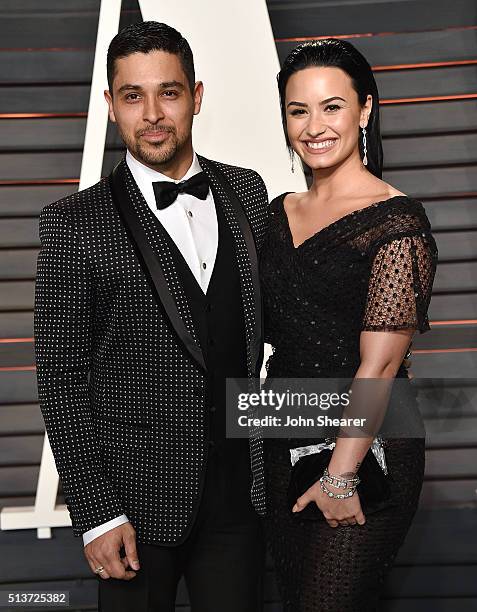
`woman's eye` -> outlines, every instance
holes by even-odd
[[[325,110],[328,111],[332,112],[337,110],[340,109],[340,106],[335,104],[330,104],[325,107]]]
[[[296,110],[292,110],[291,113],[292,116],[301,115],[305,113],[306,112],[302,109],[294,109]]]

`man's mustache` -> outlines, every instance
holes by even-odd
[[[155,126],[150,126],[138,131],[136,134],[138,137],[141,136],[146,133],[165,132],[175,133],[175,128],[170,126],[166,126],[159,125]]]

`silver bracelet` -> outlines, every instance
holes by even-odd
[[[328,497],[336,499],[345,499],[350,497],[353,496],[356,490],[356,486],[352,487],[347,493],[339,494],[334,493],[328,489],[324,483],[324,477],[322,476],[319,481],[321,489]]]
[[[357,486],[360,482],[360,477],[356,476],[352,478],[347,478],[336,476],[330,474],[327,468],[325,468],[323,473],[323,477],[325,481],[335,488],[348,488],[351,486]]]

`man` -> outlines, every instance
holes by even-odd
[[[263,182],[256,172],[208,160],[194,153],[191,134],[193,118],[200,110],[204,86],[195,80],[193,57],[187,41],[173,28],[156,22],[145,22],[127,27],[112,40],[108,53],[109,117],[117,125],[128,152],[109,177],[91,187],[43,208],[40,217],[41,250],[38,261],[35,307],[35,342],[40,403],[76,537],[83,535],[86,556],[92,571],[98,574],[100,611],[174,611],[178,580],[184,575],[194,612],[252,612],[261,609],[263,550],[258,513],[264,510],[262,453],[259,440],[234,440],[225,438],[225,378],[257,376],[262,356],[261,319],[257,258],[267,220],[267,193]]]

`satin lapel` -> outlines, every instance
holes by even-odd
[[[242,299],[245,321],[249,375],[256,375],[260,360],[262,341],[262,315],[258,260],[254,237],[248,219],[240,202],[223,172],[202,156],[198,156],[199,163],[209,178],[214,197],[218,205],[222,206],[228,223],[234,237],[237,262],[240,272]]]
[[[195,331],[187,300],[181,286],[173,264],[173,259],[168,246],[157,227],[159,223],[145,201],[123,159],[114,169],[109,178],[113,201],[133,246],[142,268],[158,302],[163,308],[175,331],[189,353],[202,368],[206,370],[204,358]]]

